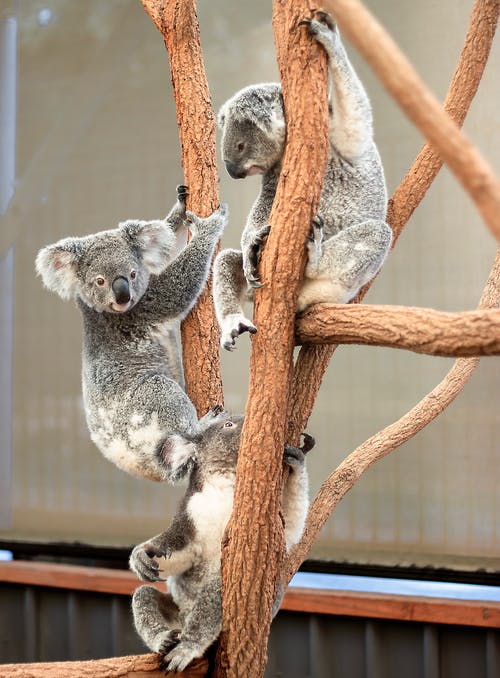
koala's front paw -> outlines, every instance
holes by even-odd
[[[305,462],[305,455],[303,451],[299,448],[287,444],[285,446],[283,459],[285,464],[289,466],[293,470],[297,470],[302,468]]]
[[[311,227],[307,242],[307,246],[308,258],[306,271],[309,276],[313,275],[317,270],[322,255],[323,231],[324,221],[318,214],[311,220]]]
[[[303,453],[306,454],[315,446],[315,439],[310,435],[306,433],[302,433],[303,443],[300,448]]]
[[[248,332],[254,335],[257,331],[257,329],[253,323],[241,314],[230,314],[223,319],[221,326],[221,346],[230,352],[236,348],[235,340],[241,333]]]
[[[179,185],[176,187],[177,197],[178,201],[185,206],[188,194],[188,186],[184,185]]]
[[[133,572],[142,580],[152,582],[160,580],[159,571],[159,565],[156,558],[163,557],[167,555],[154,546],[149,541],[136,546],[132,552],[129,561],[129,565]]]
[[[243,262],[244,274],[248,284],[254,288],[258,288],[262,286],[257,270],[258,265],[261,257],[262,248],[265,240],[270,232],[270,226],[266,225],[256,231],[246,245],[243,257]]]
[[[202,656],[204,650],[197,643],[184,642],[181,640],[174,649],[167,654],[162,662],[162,668],[165,667],[168,671],[179,672],[183,671],[193,660]]]
[[[186,217],[188,221],[188,226],[193,236],[200,235],[207,235],[212,236],[214,239],[219,238],[227,224],[228,218],[228,208],[226,204],[221,204],[218,209],[213,212],[209,217],[202,218],[189,211],[186,211]]]

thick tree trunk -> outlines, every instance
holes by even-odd
[[[280,180],[270,220],[271,228],[260,269],[264,287],[256,293],[254,319],[259,331],[253,338],[248,401],[238,463],[233,515],[227,530],[223,553],[223,628],[219,644],[217,676],[260,678],[264,673],[272,607],[276,597],[283,559],[283,533],[280,515],[283,453],[294,342],[294,321],[298,287],[305,261],[305,242],[317,205],[328,153],[327,114],[326,59],[319,46],[313,43],[300,20],[312,16],[312,4],[304,0],[292,3],[279,0],[274,5],[273,23],[284,97],[287,126],[287,143]]]
[[[215,121],[203,61],[195,0],[141,0],[144,7],[163,36],[168,54],[180,137],[182,166],[184,171],[184,180],[189,188],[188,209],[202,216],[207,216],[219,206]],[[219,333],[210,292],[211,286],[210,280],[197,304],[182,325],[183,360],[186,389],[200,416],[216,403],[223,403],[223,396],[219,358]]]

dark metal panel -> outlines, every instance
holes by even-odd
[[[269,645],[269,660],[265,678],[500,678],[500,630],[349,617],[340,617],[282,611],[273,623]],[[125,596],[8,584],[0,584],[0,663],[88,659],[142,653],[147,651],[134,631],[129,598]]]

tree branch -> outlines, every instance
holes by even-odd
[[[453,401],[463,388],[479,363],[479,358],[459,358],[443,380],[413,408],[397,421],[380,431],[361,445],[344,460],[322,485],[309,511],[304,534],[300,542],[290,554],[286,569],[286,576],[289,581],[307,555],[317,535],[340,501],[367,469],[374,463],[410,439],[437,417]],[[496,308],[500,302],[500,249],[499,249],[479,304],[480,309]]]
[[[445,108],[457,124],[462,124],[481,80],[489,55],[499,17],[500,7],[500,0],[476,0],[473,9],[463,49],[445,100]],[[304,345],[300,351],[295,365],[289,421],[288,440],[297,441],[301,432],[305,429],[321,384],[323,376],[336,347]],[[387,220],[393,231],[393,247],[407,222],[425,195],[442,165],[442,161],[430,144],[426,144],[418,155],[389,202]],[[364,297],[372,283],[368,283],[362,290],[354,302],[359,303]]]
[[[206,659],[195,660],[185,671],[180,673],[164,672],[158,668],[158,661],[159,655],[155,654],[142,655],[96,660],[68,662],[55,662],[24,664],[6,664],[1,666],[1,678],[62,678],[111,678],[164,678],[168,676],[179,678],[203,678],[207,675],[208,663]]]
[[[297,343],[318,344],[360,344],[405,349],[424,354],[447,357],[500,355],[500,310],[480,310],[457,313],[441,312],[432,309],[400,306],[368,305],[317,304],[311,307],[296,320]]]
[[[168,54],[180,136],[182,165],[184,170],[184,181],[189,187],[188,208],[202,216],[207,216],[219,206],[215,122],[208,85],[203,62],[195,0],[140,0],[153,22],[162,34]],[[186,389],[200,416],[217,403],[224,403],[219,360],[219,331],[214,312],[209,281],[198,302],[182,325],[183,358]]]

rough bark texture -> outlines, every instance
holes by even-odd
[[[280,515],[283,448],[294,344],[294,320],[298,287],[305,261],[305,242],[317,205],[328,153],[326,59],[319,46],[313,44],[305,28],[298,23],[312,14],[310,3],[303,0],[294,3],[278,0],[274,5],[273,23],[283,90],[287,123],[287,143],[280,180],[270,220],[271,228],[260,269],[265,286],[256,293],[254,316],[259,332],[253,337],[248,401],[238,463],[233,516],[227,531],[223,562],[223,629],[219,645],[218,676],[262,676],[264,672],[271,613],[283,557],[283,535]]]
[[[205,659],[197,660],[187,669],[180,673],[165,672],[158,669],[158,655],[154,654],[142,655],[99,660],[70,662],[57,662],[26,664],[5,664],[0,666],[0,677],[6,678],[157,678],[173,675],[177,678],[203,678],[207,672],[208,664]]]
[[[181,156],[185,182],[189,187],[188,209],[202,216],[208,216],[219,204],[215,121],[203,61],[195,0],[141,0],[144,7],[163,36],[169,58],[181,147]],[[210,292],[211,284],[210,280],[197,304],[182,325],[183,358],[186,390],[201,416],[213,405],[224,402],[219,364],[219,333]]]
[[[500,310],[470,311],[459,313],[442,312],[431,309],[401,306],[317,304],[306,311],[296,320],[296,335],[299,343],[326,344],[361,344],[405,349],[424,354],[447,357],[500,355]]]
[[[488,58],[497,25],[500,8],[500,0],[476,0],[473,9],[464,45],[446,96],[444,107],[457,124],[462,124],[481,80]],[[304,345],[301,349],[295,365],[289,419],[288,440],[296,441],[301,432],[305,429],[320,387],[323,376],[336,347],[330,346]],[[421,150],[389,202],[387,220],[393,231],[394,236],[392,246],[394,247],[402,230],[425,195],[442,165],[442,160],[428,142]],[[355,301],[360,303],[371,285],[371,282],[362,289]]]
[[[479,357],[458,359],[443,380],[413,408],[397,421],[380,431],[357,448],[344,460],[322,485],[310,508],[303,538],[290,554],[286,570],[286,580],[289,581],[307,555],[317,535],[340,501],[353,486],[362,474],[374,463],[410,439],[437,417],[460,393],[479,363]],[[479,303],[479,309],[496,308],[500,302],[500,248]]]

